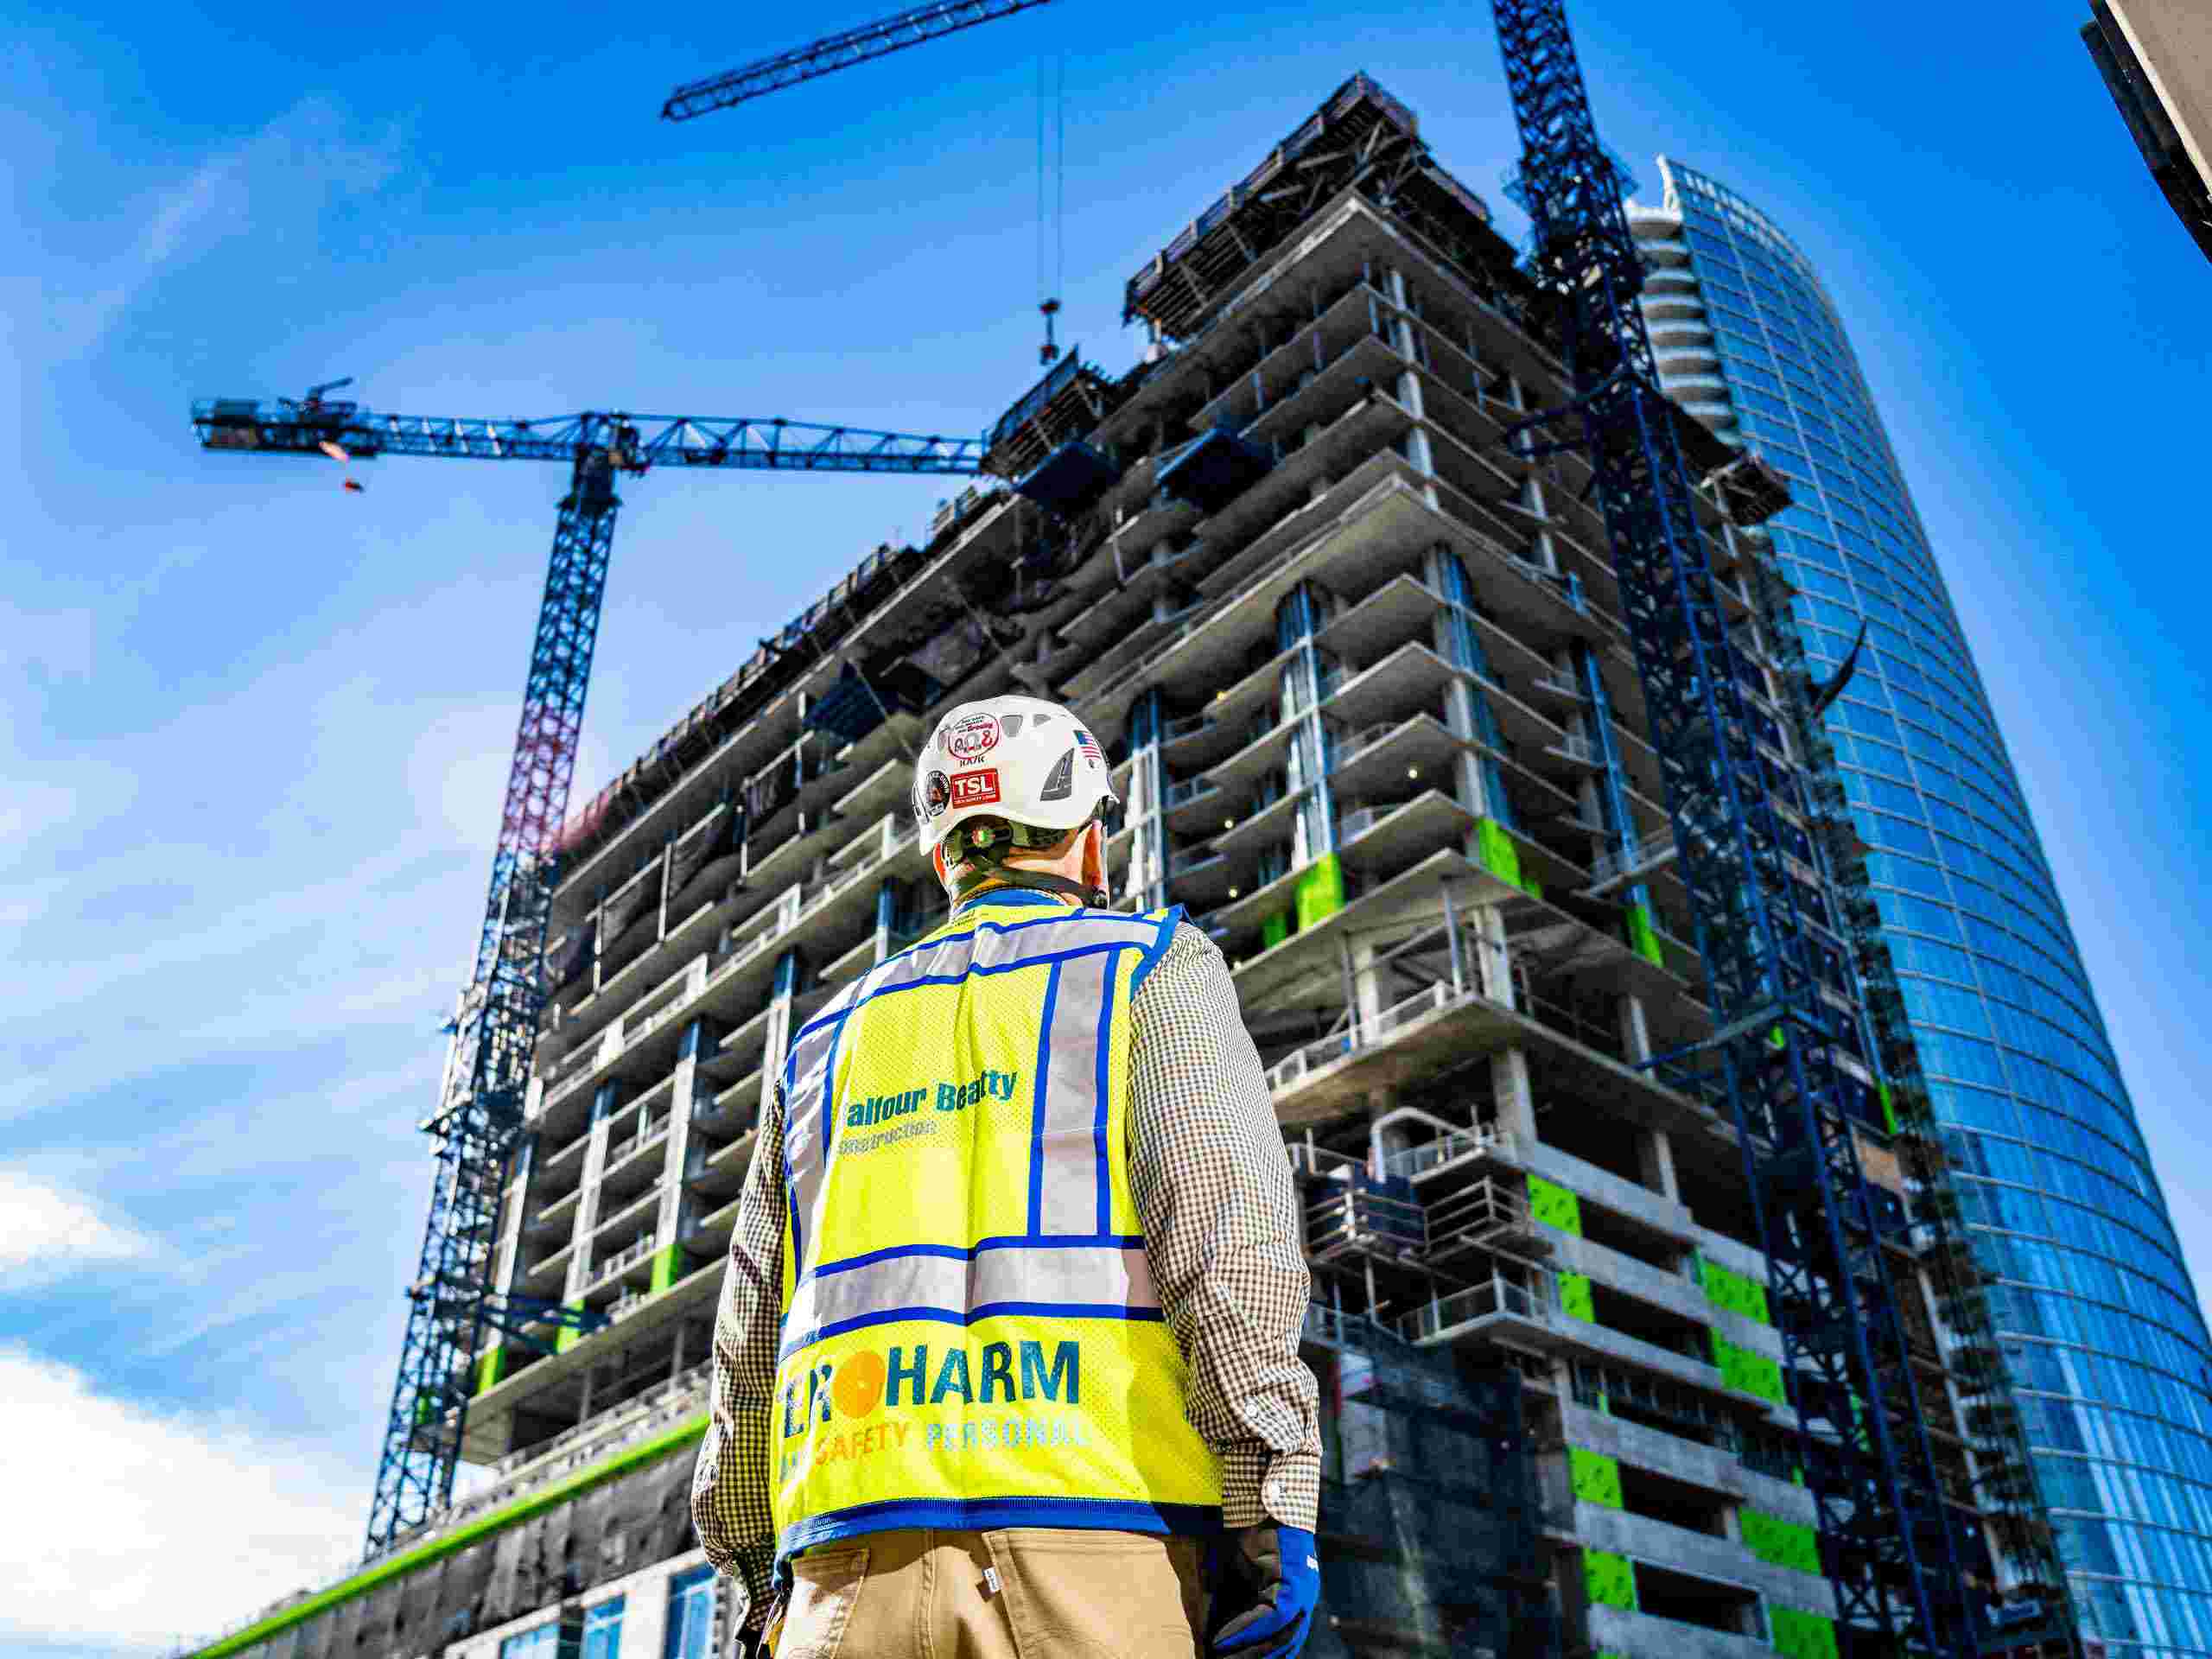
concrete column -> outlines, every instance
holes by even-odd
[[[580,1384],[577,1421],[580,1424],[589,1420],[594,1409],[594,1386],[599,1366],[596,1360],[584,1367]]]
[[[1405,1124],[1395,1124],[1384,1128],[1370,1128],[1370,1173],[1380,1179],[1387,1166],[1386,1160],[1392,1154],[1406,1149],[1411,1144],[1411,1135]],[[1396,1104],[1395,1096],[1389,1091],[1380,1091],[1368,1099],[1367,1108],[1371,1116],[1378,1118],[1389,1113]]]
[[[1521,505],[1540,526],[1548,523],[1550,516],[1543,482],[1533,469],[1523,480],[1521,492]],[[1552,533],[1548,529],[1539,527],[1534,533],[1531,554],[1534,563],[1547,571],[1558,573],[1559,566],[1556,547]]]
[[[656,1214],[655,1248],[664,1249],[678,1238],[685,1164],[695,1138],[692,1132],[692,1102],[699,1060],[713,1052],[714,1040],[704,1018],[694,1018],[682,1031],[673,1077],[671,1128],[667,1141],[662,1192]]]
[[[1516,991],[1510,974],[1503,914],[1497,906],[1478,906],[1470,914],[1467,932],[1474,957],[1475,980],[1484,997],[1510,1007],[1518,1007]]]
[[[1639,1173],[1643,1184],[1671,1201],[1680,1203],[1680,1194],[1669,1134],[1658,1130],[1645,1130],[1637,1133],[1637,1149]]]
[[[1335,804],[1327,776],[1333,764],[1333,733],[1319,709],[1323,665],[1312,638],[1320,626],[1323,596],[1310,582],[1300,582],[1277,606],[1278,645],[1292,653],[1281,671],[1280,696],[1285,714],[1298,710],[1298,728],[1294,739],[1286,783],[1291,793],[1305,792],[1306,797],[1296,809],[1291,861],[1294,868],[1335,852],[1337,844]]]
[[[672,1352],[669,1375],[671,1380],[681,1374],[686,1366],[690,1321],[680,1319],[676,1324],[672,1336]]]
[[[1354,1016],[1363,1027],[1377,1018],[1387,1005],[1388,1000],[1382,982],[1384,974],[1374,965],[1379,949],[1371,940],[1363,939],[1349,946],[1350,973],[1352,987]]]
[[[1165,822],[1166,776],[1160,753],[1166,716],[1159,691],[1154,688],[1141,694],[1130,713],[1129,727],[1132,763],[1127,817],[1134,834],[1125,892],[1137,896],[1141,911],[1160,908],[1167,903],[1165,877],[1169,851]]]
[[[1465,673],[1453,677],[1446,688],[1442,713],[1446,727],[1457,737],[1482,743],[1495,743],[1497,734],[1479,688],[1471,675],[1488,672],[1488,664],[1471,613],[1474,590],[1462,562],[1449,547],[1439,543],[1424,556],[1424,581],[1440,597],[1431,635],[1438,655]],[[1503,819],[1510,816],[1492,797],[1492,778],[1483,757],[1471,750],[1455,751],[1450,785],[1456,801],[1476,817]],[[1470,858],[1479,858],[1479,845],[1471,840],[1465,850]]]
[[[658,903],[658,918],[655,937],[657,943],[667,938],[673,863],[672,849],[677,837],[673,830],[665,836],[661,855],[661,868]]]
[[[1530,1144],[1538,1140],[1533,1088],[1525,1051],[1516,1048],[1503,1052],[1492,1058],[1493,1116],[1498,1130]]]
[[[521,1235],[531,1202],[531,1181],[539,1141],[535,1131],[521,1135],[514,1156],[504,1200],[493,1282],[503,1290],[511,1287],[520,1249]]]
[[[1393,346],[1409,364],[1396,378],[1394,391],[1398,401],[1414,416],[1416,423],[1408,436],[1408,457],[1418,474],[1425,480],[1433,480],[1434,467],[1431,439],[1425,421],[1425,404],[1420,377],[1411,365],[1421,360],[1421,350],[1412,322],[1402,311],[1409,308],[1402,273],[1394,267],[1385,274],[1386,292],[1402,312],[1392,314],[1388,327],[1388,339]],[[1421,487],[1424,498],[1433,507],[1440,505],[1437,489],[1433,481],[1425,481]]]
[[[1652,1050],[1645,1007],[1642,997],[1629,992],[1620,996],[1618,1008],[1620,1039],[1630,1063],[1639,1063],[1650,1058]]]
[[[800,964],[795,950],[786,949],[777,961],[765,1033],[763,1101],[764,1107],[773,1079],[780,1073],[791,1041],[792,1003],[800,974]]]
[[[594,1091],[590,1125],[580,1175],[580,1192],[571,1237],[576,1246],[567,1269],[564,1300],[572,1301],[581,1295],[588,1281],[590,1252],[585,1246],[596,1224],[600,1205],[600,1185],[604,1173],[608,1137],[608,1120],[615,1107],[616,1083],[611,1079],[601,1084]]]

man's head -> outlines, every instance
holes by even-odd
[[[917,761],[912,802],[923,850],[949,894],[957,899],[999,881],[1012,880],[1103,904],[1106,883],[1104,816],[1117,803],[1100,746],[1067,709],[1039,699],[1011,696],[962,704],[943,716]]]

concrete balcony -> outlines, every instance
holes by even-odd
[[[1583,1546],[1628,1556],[1630,1560],[1750,1592],[1775,1604],[1824,1617],[1834,1617],[1834,1598],[1825,1580],[1766,1562],[1734,1541],[1600,1504],[1581,1502],[1573,1506],[1572,1529]],[[1700,1628],[1669,1620],[1675,1629],[1705,1634]],[[1674,1652],[1674,1648],[1644,1650]]]

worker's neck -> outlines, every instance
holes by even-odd
[[[1073,908],[1081,902],[1073,895],[1054,891],[1042,886],[1030,886],[1020,879],[1023,871],[1015,866],[1006,876],[994,878],[960,895],[955,901],[955,908],[989,900],[1013,892],[1020,892]],[[1039,870],[1034,874],[1047,875],[1060,875],[1058,870]]]

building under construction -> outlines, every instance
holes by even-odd
[[[1691,1065],[1713,1026],[1605,531],[1575,455],[1529,459],[1508,428],[1572,393],[1539,302],[1481,200],[1437,165],[1410,111],[1357,76],[1128,281],[1125,313],[1154,343],[1125,375],[1064,358],[990,431],[989,485],[944,505],[925,546],[878,549],[571,821],[524,1145],[501,1199],[499,1287],[569,1312],[472,1356],[465,1452],[490,1480],[341,1581],[269,1610],[200,1656],[709,1656],[728,1645],[730,1604],[691,1537],[687,1501],[721,1270],[764,1099],[793,1032],[841,986],[913,943],[944,914],[906,806],[912,753],[950,703],[1012,690],[1069,702],[1106,745],[1125,809],[1110,843],[1116,892],[1130,906],[1180,904],[1228,956],[1302,1186],[1315,1289],[1306,1354],[1323,1385],[1323,1599],[1314,1654],[1822,1656],[1859,1650],[1839,1628],[1738,1128]],[[1802,717],[1802,662],[1757,521],[1781,498],[1685,417],[1680,440],[1712,478],[1700,506],[1805,915],[1813,916],[1862,1110],[1856,1133],[1917,1396],[1976,1607],[2064,1607],[1970,1268],[1949,1241],[1942,1161],[1885,1013],[1896,1000],[1847,817]],[[2063,1618],[1996,1614],[1986,1647],[2066,1652]]]

